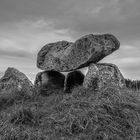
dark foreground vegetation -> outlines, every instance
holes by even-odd
[[[72,93],[65,93],[59,89],[49,89],[40,94],[36,92],[32,97],[28,96],[27,93],[21,92],[17,93],[5,94],[1,95],[0,100],[0,140],[140,140],[140,98],[138,92],[133,92],[129,90],[125,89],[119,89],[115,87],[111,86],[105,88],[100,91],[91,90],[93,89],[86,90],[82,87],[78,87],[74,89]]]

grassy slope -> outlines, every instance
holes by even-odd
[[[0,96],[0,138],[3,140],[133,140],[136,136],[139,140],[140,128],[139,130],[140,114],[140,102],[139,93],[131,92],[125,89],[121,90],[115,87],[107,87],[100,91],[86,90],[81,87],[76,87],[72,93],[64,93],[60,90],[54,90],[48,89],[48,95],[38,95],[37,93],[32,97],[28,97],[27,94],[21,93],[13,93]]]

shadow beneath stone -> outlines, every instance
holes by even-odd
[[[68,74],[65,81],[65,87],[64,91],[68,93],[72,92],[72,90],[73,88],[83,84],[84,78],[84,74],[80,71],[75,71],[68,73]]]

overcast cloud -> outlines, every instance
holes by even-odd
[[[118,66],[125,77],[133,79],[140,79],[140,16],[140,0],[0,0],[0,64],[0,70],[3,71],[9,66],[15,67],[19,69],[28,75],[36,74],[39,71],[36,67],[36,56],[41,47],[48,43],[60,40],[74,41],[83,35],[91,33],[112,33],[120,40],[121,44],[120,49],[109,56],[102,60],[102,62],[107,62],[116,64]]]

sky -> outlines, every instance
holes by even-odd
[[[0,72],[6,71],[7,67],[14,67],[25,73],[28,77],[33,79],[37,72],[41,71],[36,66],[36,60],[38,51],[46,44],[62,40],[74,41],[86,34],[106,33],[110,33],[116,36],[120,42],[120,49],[103,59],[101,62],[108,63],[112,63],[117,65],[125,78],[134,79],[140,80],[140,7],[140,0],[0,0]]]

